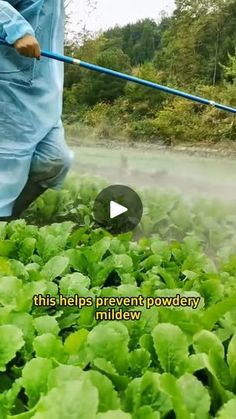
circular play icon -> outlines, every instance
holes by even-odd
[[[96,222],[102,227],[114,234],[119,234],[131,231],[138,225],[141,220],[143,212],[143,207],[142,202],[136,192],[127,186],[119,185],[111,185],[100,192],[95,201],[93,211]]]

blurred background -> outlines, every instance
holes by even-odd
[[[98,175],[117,182],[128,181],[146,185],[177,189],[188,194],[196,193],[234,200],[236,124],[234,115],[141,86],[72,66],[66,64],[65,73],[64,110],[63,117],[68,140],[73,147],[76,155],[75,170],[88,175]],[[66,0],[67,23],[66,28],[66,53],[92,63],[130,74],[233,106],[236,106],[236,56],[235,50],[236,28],[236,0],[179,0],[147,1],[122,0],[118,2],[105,0]]]

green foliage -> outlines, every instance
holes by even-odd
[[[231,55],[229,55],[229,62],[228,66],[222,66],[224,70],[224,74],[226,79],[235,85],[236,77],[236,57]]]
[[[60,192],[45,193],[26,214],[26,220],[39,224],[43,221],[50,224],[41,227],[19,220],[9,223],[0,223],[1,247],[12,245],[10,253],[6,252],[0,259],[0,417],[21,419],[50,417],[54,419],[87,418],[102,419],[106,418],[163,419],[168,417],[206,419],[213,417],[231,419],[235,418],[236,378],[235,353],[236,349],[235,220],[235,208],[203,202],[189,205],[182,197],[155,192],[144,192],[145,213],[141,226],[132,234],[113,236],[95,226],[92,216],[93,201],[102,185],[98,181],[84,180],[71,182]],[[134,296],[153,297],[182,295],[201,297],[201,303],[197,310],[186,307],[141,307],[142,315],[139,321],[95,321],[94,307],[36,306],[32,299],[34,294],[51,295],[57,299],[60,293],[68,297],[77,294],[82,297],[109,297]],[[60,213],[67,219],[74,215],[74,220],[56,224]],[[45,208],[50,204],[54,211],[45,214]],[[214,239],[220,230],[220,242]]]
[[[235,106],[236,95],[235,78],[235,44],[236,0],[223,1],[217,0],[178,0],[173,15],[169,17],[164,16],[159,23],[147,19],[121,27],[116,27],[93,39],[87,39],[81,47],[67,46],[67,52],[86,61],[182,90],[230,105]],[[64,121],[75,128],[68,128],[68,136],[75,140],[77,136],[82,137],[121,139],[159,142],[168,144],[182,142],[218,142],[224,140],[235,140],[236,131],[233,116],[212,108],[189,102],[149,88],[120,80],[109,76],[80,69],[75,66],[67,65],[65,74]]]
[[[101,74],[97,73],[89,72],[83,79],[83,83],[80,84],[78,93],[79,95],[79,102],[90,106],[94,105],[99,102],[103,101],[111,103],[115,101],[114,100],[123,95],[124,91],[125,82],[119,79]],[[113,49],[102,51],[97,55],[96,60],[96,64],[103,67],[110,68],[117,71],[129,73],[130,69],[129,62],[129,58],[121,49],[117,49]]]
[[[108,40],[108,46],[118,45],[130,58],[132,65],[142,64],[148,61],[152,61],[155,51],[159,46],[160,42],[163,23],[159,26],[152,20],[148,19],[144,19],[134,24],[129,24],[122,28],[116,27],[105,32],[104,35]]]
[[[8,324],[0,326],[1,339],[0,346],[0,371],[5,371],[7,363],[13,359],[16,354],[17,351],[21,349],[24,344],[23,335],[21,330],[15,326],[13,325]]]
[[[129,101],[130,105],[134,107],[134,114],[137,106],[141,104],[144,110],[144,105],[146,105],[146,108],[144,112],[136,115],[139,117],[145,117],[152,114],[154,106],[154,110],[163,103],[166,99],[166,95],[153,89],[143,87],[143,86],[131,83],[128,83],[125,91],[126,95],[126,99]],[[157,70],[157,69],[152,63],[148,62],[138,67],[133,70],[133,75],[142,79],[149,80],[161,84],[165,82],[166,78],[164,73]]]

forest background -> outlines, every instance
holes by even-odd
[[[236,107],[236,0],[176,0],[176,9],[170,16],[163,14],[159,20],[146,19],[123,27],[117,26],[102,33],[94,35],[85,32],[67,38],[66,53],[83,60],[149,80],[230,105]],[[119,80],[115,78],[66,65],[65,72],[64,106],[63,117],[68,136],[76,141],[83,138],[95,140],[101,139],[120,140],[130,142],[152,142],[164,145],[198,143],[205,144],[236,141],[236,127],[234,115],[205,106],[190,102],[184,99]]]

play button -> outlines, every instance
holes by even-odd
[[[136,192],[132,189],[126,186],[120,185],[112,185],[102,190],[95,200],[93,211],[96,224],[97,225],[104,228],[113,234],[119,234],[131,231],[138,225],[142,217],[143,211],[143,206],[141,200]]]
[[[110,218],[113,219],[122,214],[128,211],[128,208],[125,207],[113,201],[111,201],[110,204]]]

